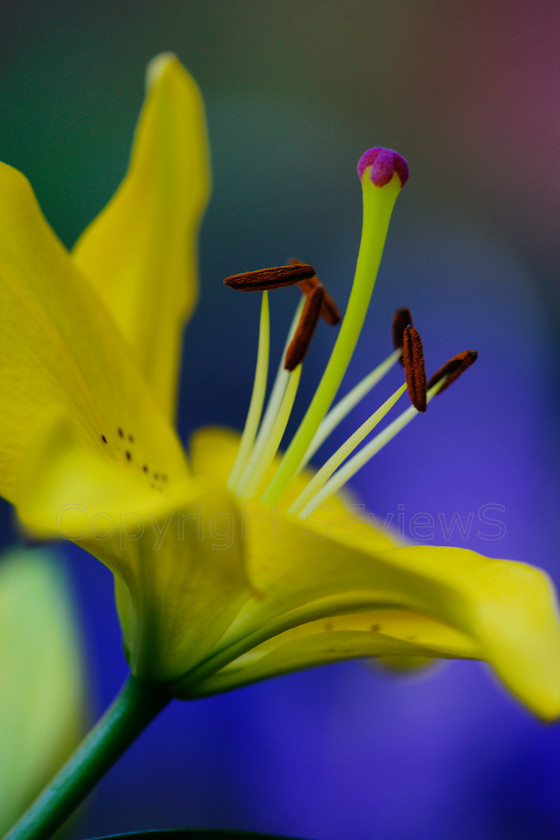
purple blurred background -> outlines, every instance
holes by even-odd
[[[560,583],[556,546],[559,503],[558,362],[560,171],[559,6],[553,2],[357,2],[177,2],[5,2],[0,9],[0,158],[26,172],[51,223],[68,246],[108,198],[122,175],[142,94],[144,65],[157,51],[174,50],[197,78],[207,103],[215,186],[201,241],[202,301],[186,336],[180,434],[212,422],[241,427],[250,393],[257,328],[258,302],[223,292],[223,276],[281,262],[294,255],[313,263],[339,302],[347,300],[360,235],[361,199],[354,166],[365,147],[388,144],[408,157],[412,176],[397,205],[374,302],[347,384],[356,381],[389,351],[389,321],[396,306],[409,305],[424,339],[428,367],[434,369],[455,352],[474,346],[480,353],[479,363],[358,476],[354,485],[369,510],[384,518],[401,514],[406,536],[411,516],[426,511],[436,522],[433,542],[462,544],[489,555],[521,559],[541,565]],[[364,663],[351,663],[287,677],[210,700],[172,705],[104,780],[72,829],[73,838],[151,827],[231,827],[292,834],[319,840],[427,838],[498,840],[560,837],[560,728],[542,726],[517,707],[478,663],[453,663],[418,678],[388,675]],[[63,557],[76,588],[91,666],[92,695],[99,712],[109,703],[126,675],[109,573],[89,556],[68,548]],[[332,336],[323,328],[317,332],[302,381],[300,411],[326,358]],[[278,353],[294,300],[288,293],[273,299],[274,336]],[[483,525],[484,510],[504,523],[500,530]],[[445,529],[456,514],[464,531]]]

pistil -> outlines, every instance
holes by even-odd
[[[284,456],[274,477],[262,497],[263,503],[276,504],[297,472],[317,430],[325,416],[339,387],[359,337],[373,290],[382,254],[392,210],[397,197],[408,176],[406,161],[397,153],[373,148],[362,157],[357,167],[363,190],[363,220],[362,235],[354,282],[348,305],[337,340],[319,386],[294,438]]]

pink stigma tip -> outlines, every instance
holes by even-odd
[[[370,179],[374,185],[381,187],[389,183],[392,179],[395,171],[401,182],[401,188],[404,186],[409,176],[409,170],[407,162],[398,152],[380,147],[375,147],[366,151],[359,160],[357,168],[358,174],[361,182],[365,169],[371,166]]]

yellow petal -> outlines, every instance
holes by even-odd
[[[140,366],[168,417],[174,419],[182,326],[193,308],[197,294],[197,240],[200,221],[207,202],[210,184],[207,142],[203,103],[196,84],[173,55],[162,55],[153,60],[148,70],[148,90],[137,128],[128,172],[112,200],[80,238],[74,250],[74,259],[93,284],[136,354]]]
[[[207,695],[272,677],[302,669],[360,657],[375,657],[412,667],[412,663],[425,665],[435,656],[443,658],[478,658],[479,651],[468,637],[431,618],[410,611],[380,610],[367,613],[336,616],[303,624],[272,637],[241,656],[196,687],[195,694]]]
[[[116,578],[117,604],[129,662],[134,673],[140,678],[157,684],[172,683],[199,666],[219,648],[220,640],[252,593],[246,573],[243,544],[239,538],[241,527],[239,512],[226,495],[217,490],[198,487],[186,504],[178,502],[154,522],[152,511],[145,519],[145,531],[135,550],[135,566],[133,579]],[[165,534],[160,546],[161,533]]]
[[[104,562],[114,573],[117,604],[129,663],[136,677],[159,684],[173,681],[199,664],[211,653],[251,593],[245,567],[239,512],[222,489],[189,479],[172,482],[151,476],[139,475],[115,464],[77,439],[66,421],[54,419],[30,451],[21,479],[19,518],[39,536],[68,538]]]
[[[258,595],[246,604],[220,643],[215,662],[222,667],[270,639],[259,667],[264,675],[290,670],[290,655],[295,668],[352,656],[348,635],[340,641],[339,653],[331,654],[332,635],[309,622],[348,614],[397,609],[403,623],[401,630],[394,624],[391,640],[407,641],[406,657],[416,650],[419,655],[465,655],[486,660],[514,695],[544,719],[560,716],[560,624],[554,592],[544,572],[520,563],[490,559],[464,549],[426,546],[397,548],[377,530],[347,512],[341,499],[332,499],[306,520],[297,520],[253,502],[244,508],[248,575]],[[202,464],[216,476],[223,469],[228,447],[233,447],[233,439],[211,430],[195,437],[192,451],[194,472],[199,474]],[[364,639],[363,627],[360,636],[353,635],[355,656],[392,655],[397,651],[379,647],[379,638]],[[433,621],[432,629],[440,628],[440,636],[426,638],[424,631],[407,632],[411,613]],[[209,665],[198,673],[201,681],[196,688],[194,673],[183,689],[203,692],[214,673]],[[297,639],[281,635],[303,624],[308,629],[301,650]],[[445,653],[448,633],[460,634],[465,644]],[[240,681],[256,679],[249,668],[246,678],[234,662]],[[417,641],[407,640],[405,635],[417,635]],[[223,679],[233,682],[226,668]],[[216,686],[223,676],[216,674]]]
[[[15,490],[24,457],[36,435],[43,429],[46,418],[57,412],[69,419],[75,432],[83,443],[131,471],[140,472],[144,463],[152,470],[178,475],[185,472],[183,452],[169,423],[156,407],[149,389],[134,363],[119,331],[97,296],[77,269],[44,219],[26,178],[10,167],[0,163],[0,384],[3,402],[0,414],[0,494],[17,505]]]
[[[487,661],[510,690],[524,703],[544,719],[553,719],[560,715],[560,626],[557,606],[551,585],[543,573],[523,564],[486,558],[473,552],[456,548],[426,546],[376,551],[371,543],[362,547],[334,537],[316,541],[317,532],[310,523],[301,526],[286,522],[286,541],[282,548],[269,544],[266,557],[256,549],[247,557],[253,584],[267,595],[251,617],[245,611],[246,618],[257,625],[289,621],[292,626],[305,615],[325,615],[381,605],[401,607],[406,612],[412,609],[457,631],[470,639],[480,658]]]
[[[0,559],[0,672],[2,679],[0,730],[0,835],[5,833],[59,768],[76,746],[85,729],[83,670],[74,620],[65,583],[51,556],[46,551],[12,550]]]

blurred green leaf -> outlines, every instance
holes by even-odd
[[[14,549],[0,557],[0,837],[16,821],[77,745],[85,729],[83,668],[80,648],[66,583],[53,551]]]

